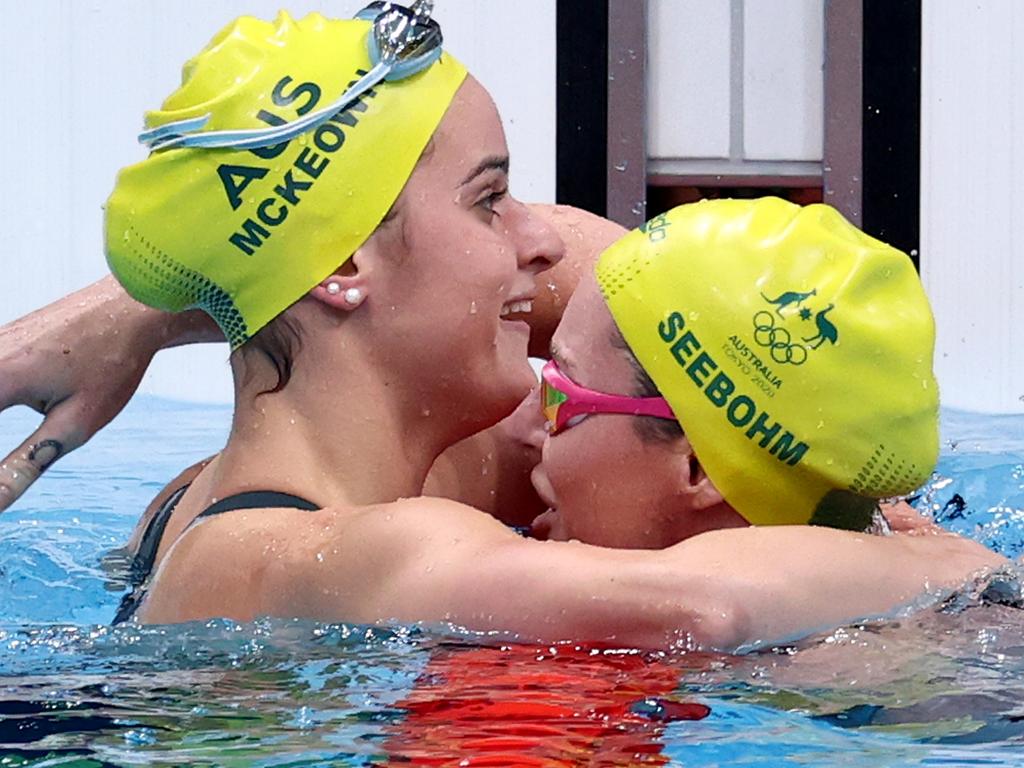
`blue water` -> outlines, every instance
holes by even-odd
[[[563,647],[532,649],[493,647],[448,631],[410,627],[377,628],[292,621],[223,622],[160,628],[108,627],[121,593],[124,560],[116,555],[148,500],[181,468],[217,450],[226,437],[229,409],[140,398],[86,448],[58,463],[0,523],[0,765],[370,765],[396,763],[435,765],[871,765],[875,766],[1024,765],[1024,620],[1015,609],[977,605],[967,593],[957,614],[926,612],[901,620],[844,628],[799,644],[740,657],[702,654],[641,654]],[[937,473],[916,503],[946,525],[1015,559],[1024,554],[1024,416],[988,416],[948,411],[943,413],[943,453]],[[0,416],[0,450],[14,446],[38,420],[28,410]],[[706,719],[669,722],[649,715],[665,702],[692,702],[711,707]],[[536,710],[537,696],[569,708],[560,712]]]

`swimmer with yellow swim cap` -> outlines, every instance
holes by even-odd
[[[698,645],[731,648],[890,611],[919,595],[925,585],[950,588],[1000,559],[976,544],[952,537],[874,537],[801,525],[708,532],[654,553],[524,539],[481,511],[449,499],[421,496],[425,479],[439,453],[510,413],[534,381],[526,358],[529,327],[520,318],[536,293],[535,277],[560,260],[564,246],[549,223],[507,193],[508,154],[498,116],[487,94],[440,46],[440,31],[422,3],[410,9],[377,3],[356,21],[282,15],[273,23],[244,18],[228,26],[185,70],[183,84],[148,121],[142,138],[153,150],[148,159],[121,172],[107,208],[107,251],[112,269],[133,296],[162,310],[198,307],[213,316],[231,342],[236,403],[230,439],[222,452],[199,471],[169,487],[139,538],[142,578],[117,618],[166,623],[221,616],[242,620],[265,615],[359,622],[450,622],[477,630],[509,631],[527,639],[611,641],[633,646]]]
[[[552,508],[536,524],[553,538],[574,538],[617,547],[660,548],[705,531],[746,525],[815,524],[863,530],[871,524],[878,500],[914,491],[929,477],[938,455],[938,392],[931,368],[934,337],[932,313],[911,261],[903,253],[860,232],[827,205],[798,206],[772,197],[758,200],[717,200],[682,206],[629,233],[600,256],[594,279],[580,285],[552,341],[553,360],[544,370],[543,404],[550,426],[541,464],[534,471],[535,485]],[[635,501],[634,515],[621,514],[623,497]],[[615,479],[595,484],[594,477]]]

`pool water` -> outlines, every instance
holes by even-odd
[[[740,656],[700,653],[642,653],[631,649],[509,645],[436,627],[372,627],[275,620],[243,624],[221,621],[162,628],[108,627],[123,589],[125,559],[117,553],[149,499],[182,467],[216,450],[227,436],[228,407],[196,406],[140,397],[89,446],[56,465],[0,523],[0,765],[70,766],[135,765],[283,766],[400,764],[469,766],[532,765],[827,765],[831,766],[1024,765],[1024,611],[987,604],[967,589],[948,612],[927,611],[908,618],[845,628],[793,645]],[[915,503],[947,526],[1018,560],[1024,552],[1024,417],[943,412],[943,453],[938,472]],[[32,412],[16,411],[0,416],[0,447],[16,445],[38,420]]]

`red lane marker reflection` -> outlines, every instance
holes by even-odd
[[[700,719],[711,713],[703,704],[678,700],[673,696],[683,671],[704,665],[708,655],[692,654],[671,661],[633,653],[574,647],[507,646],[499,648],[450,648],[438,650],[408,696],[396,705],[409,713],[402,721],[390,725],[384,746],[392,764],[435,766],[596,766],[665,765],[661,737],[668,722]]]

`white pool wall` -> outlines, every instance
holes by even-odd
[[[945,405],[987,412],[1024,413],[1024,4],[1018,0],[925,0],[922,7],[922,39],[921,222],[922,278],[934,305],[937,323],[937,373]]]
[[[824,0],[648,0],[647,110],[649,170],[653,173],[689,175],[820,175],[823,147],[823,86]]]

